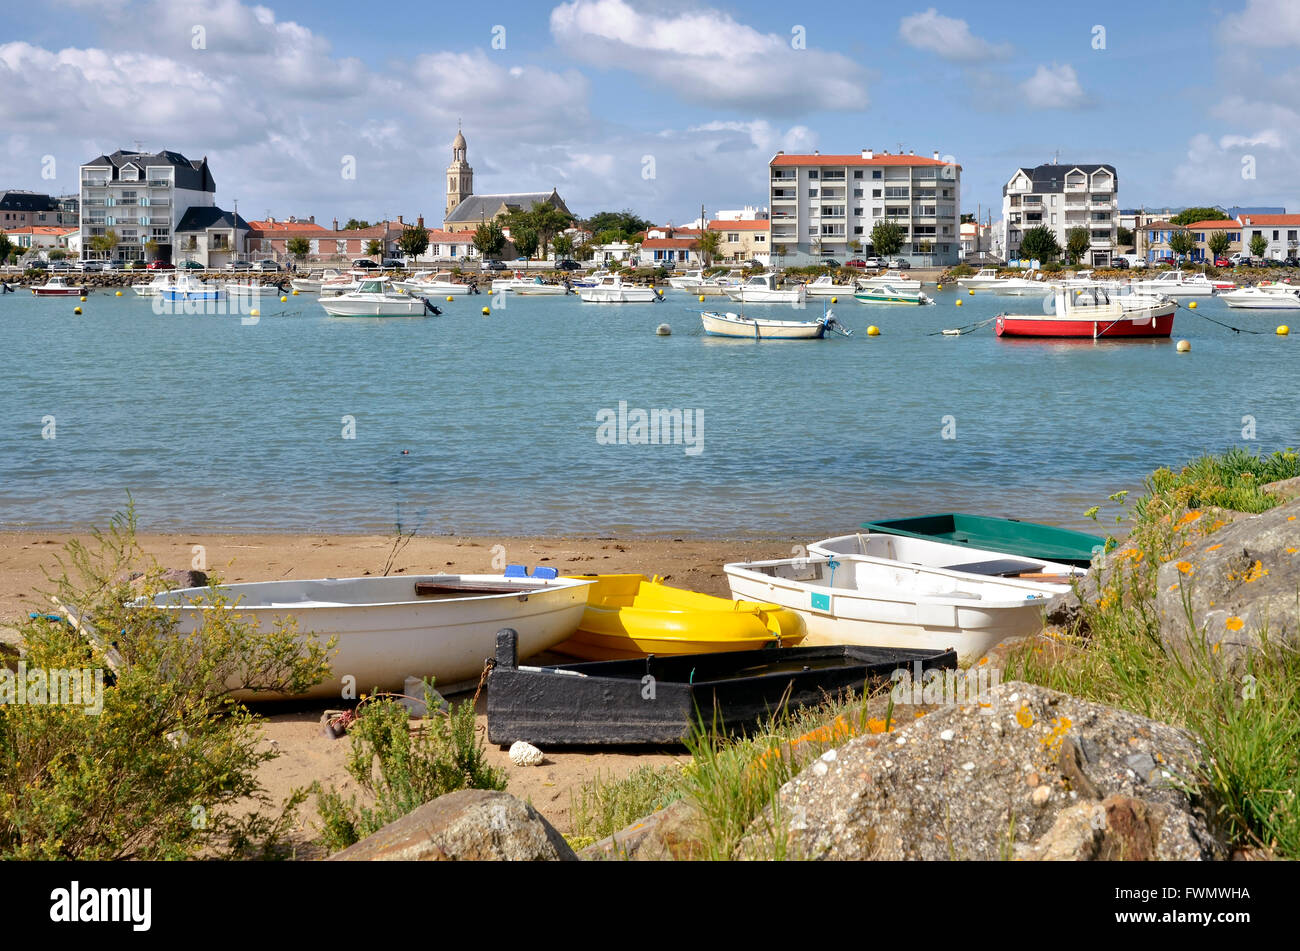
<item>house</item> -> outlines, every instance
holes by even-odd
[[[176,227],[192,207],[215,207],[215,183],[205,159],[193,161],[176,152],[166,150],[155,153],[119,150],[109,155],[99,156],[80,166],[80,228],[83,247],[93,249],[95,239],[114,233],[117,244],[109,251],[87,250],[88,257],[132,261],[145,261],[146,246],[152,242],[159,260],[172,261]]]
[[[1225,254],[1230,256],[1243,250],[1242,236],[1242,223],[1236,219],[1198,221],[1182,227],[1164,219],[1143,224],[1140,230],[1142,237],[1139,243],[1142,257],[1148,262],[1153,262],[1165,257],[1179,257],[1170,245],[1171,237],[1177,232],[1184,229],[1190,232],[1196,241],[1196,246],[1187,259],[1192,261],[1212,263],[1213,255],[1209,248],[1209,241],[1216,232],[1226,233],[1231,244]]]
[[[765,266],[770,265],[770,221],[765,218],[716,219],[708,223],[708,229],[721,235],[715,260],[730,262],[756,261]]]
[[[452,232],[441,229],[427,229],[429,244],[425,252],[414,259],[418,263],[448,263],[457,264],[478,257],[478,252],[474,245],[472,232]]]
[[[967,263],[982,262],[986,259],[994,256],[993,244],[994,230],[991,224],[970,221],[960,223],[961,247],[960,254],[962,261]]]
[[[913,264],[944,266],[958,263],[961,165],[941,160],[937,150],[931,158],[909,154],[877,153],[868,147],[859,154],[837,155],[777,153],[770,162],[771,253],[790,265],[815,263],[828,257],[842,260],[870,250],[872,229],[880,222],[891,221],[901,228],[903,240],[898,255]]]
[[[244,259],[250,230],[247,222],[235,213],[225,211],[214,206],[193,206],[188,210],[174,229],[176,260],[199,262],[206,269],[218,269],[233,261]]]
[[[1272,260],[1279,260],[1291,257],[1300,257],[1300,214],[1246,214],[1241,217],[1242,233],[1242,248],[1253,255],[1251,248],[1255,235],[1262,235],[1266,243],[1266,249],[1263,257]]]
[[[248,222],[247,253],[252,259],[268,259],[284,263],[293,257],[288,249],[289,242],[297,238],[305,238],[309,243],[327,233],[325,228],[315,222],[315,216],[304,219],[295,217],[279,220],[273,217]]]
[[[1019,167],[1003,188],[1003,217],[1007,229],[1004,242],[1010,260],[1018,260],[1021,242],[1026,231],[1039,226],[1047,227],[1054,235],[1063,252],[1067,246],[1069,231],[1082,227],[1089,232],[1090,246],[1081,259],[1092,266],[1108,266],[1115,253],[1118,236],[1118,180],[1114,166],[1107,164],[1064,164],[1048,163],[1031,168]]]
[[[25,190],[9,189],[0,192],[0,230],[10,231],[30,226],[41,226],[67,224],[75,225],[77,221],[76,209],[68,207],[67,200]]]
[[[606,244],[593,244],[591,247],[593,254],[591,261],[598,266],[608,266],[612,264],[620,264],[629,259],[635,251],[637,246],[629,242],[611,242]]]
[[[44,258],[50,250],[61,250],[70,251],[70,239],[78,234],[78,228],[56,225],[35,225],[5,230],[10,242],[15,246],[22,249],[22,253],[36,252],[36,256]]]
[[[698,236],[670,237],[647,237],[642,242],[637,257],[637,264],[642,267],[698,267],[701,262],[699,251]]]

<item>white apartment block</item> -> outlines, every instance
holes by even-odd
[[[191,207],[213,207],[215,203],[215,185],[206,160],[192,161],[175,152],[147,153],[119,150],[109,155],[102,155],[82,165],[80,171],[81,242],[86,257],[140,261],[146,259],[146,244],[152,240],[158,244],[157,258],[168,261],[173,260],[176,228]],[[118,241],[116,249],[109,254],[93,250],[92,239],[114,231]]]
[[[877,222],[891,220],[903,230],[903,241],[899,256],[918,266],[945,266],[957,264],[960,247],[960,165],[941,160],[937,151],[930,157],[864,150],[860,154],[837,155],[777,153],[770,162],[770,218],[773,261],[792,266],[812,263],[829,258],[844,261],[873,252],[870,235]]]
[[[1005,232],[1003,243],[1008,260],[1016,260],[1025,230],[1044,225],[1054,233],[1063,253],[1067,243],[1067,232],[1078,227],[1088,228],[1091,240],[1089,251],[1081,258],[1084,263],[1097,266],[1108,266],[1116,250],[1119,209],[1117,176],[1113,166],[1106,164],[1046,164],[1031,168],[1019,168],[1004,187],[1003,217]]]
[[[1271,260],[1281,260],[1291,257],[1300,257],[1300,214],[1254,214],[1244,213],[1239,218],[1242,224],[1242,249],[1248,254],[1253,254],[1250,247],[1256,234],[1262,235],[1267,243],[1264,258]]]

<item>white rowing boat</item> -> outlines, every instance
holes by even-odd
[[[280,581],[224,585],[218,590],[236,606],[221,608],[211,602],[212,588],[177,589],[154,596],[153,604],[176,613],[179,634],[195,632],[206,612],[231,609],[267,634],[286,619],[295,618],[300,635],[324,642],[337,637],[330,676],[302,696],[340,698],[347,676],[358,693],[376,689],[401,689],[407,676],[430,677],[445,685],[479,678],[486,660],[494,655],[496,632],[507,627],[518,632],[520,657],[550,649],[575,634],[585,608],[591,580],[501,575],[429,575]],[[242,699],[269,699],[268,694],[235,694]]]
[[[785,559],[724,565],[733,597],[775,603],[799,612],[809,630],[804,645],[836,644],[933,649],[955,648],[961,664],[971,664],[1003,639],[1040,632],[1044,607],[1054,598],[1054,591],[1029,589],[1026,585],[868,556],[846,556],[835,558]]]
[[[758,340],[822,339],[828,330],[844,336],[851,336],[851,332],[838,322],[832,313],[828,312],[820,319],[812,321],[787,321],[756,318],[730,312],[701,312],[702,328],[707,335]]]

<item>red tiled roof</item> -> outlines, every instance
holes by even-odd
[[[308,221],[298,221],[294,222],[282,221],[255,220],[248,222],[250,231],[273,232],[323,232],[327,230],[322,225]]]
[[[770,230],[771,221],[765,220],[713,220],[708,223],[709,230],[761,231]]]
[[[473,244],[474,232],[470,231],[460,232],[451,232],[439,229],[427,229],[429,243],[456,244]]]
[[[666,238],[664,239],[646,239],[642,244],[642,249],[659,249],[682,248],[689,249],[697,244],[696,238]]]
[[[827,154],[777,154],[770,162],[770,166],[867,166],[871,165],[892,166],[943,166],[949,164],[939,160],[914,155],[882,154],[874,154],[872,158],[865,158],[860,154],[841,155]]]
[[[78,227],[39,225],[32,226],[24,226],[9,230],[7,234],[48,234],[63,235],[76,233],[80,232]]]
[[[1300,226],[1300,214],[1259,214],[1257,215],[1242,215],[1242,222],[1247,225],[1258,226]]]
[[[1241,227],[1241,223],[1234,219],[1211,219],[1196,222],[1186,225],[1185,227],[1192,230],[1222,229],[1237,229]]]

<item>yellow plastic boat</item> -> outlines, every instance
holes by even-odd
[[[758,649],[767,646],[793,646],[803,639],[805,632],[804,620],[795,612],[775,604],[721,598],[669,586],[640,574],[606,574],[574,577],[595,581],[588,589],[588,602],[576,634],[553,650],[588,660],[638,658],[648,654],[673,655]]]

